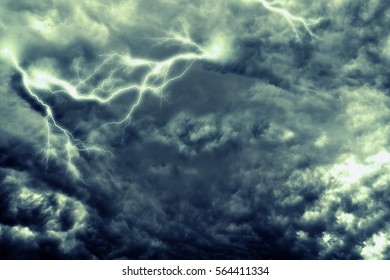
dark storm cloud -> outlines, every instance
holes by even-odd
[[[0,220],[1,224],[1,239],[0,243],[1,251],[0,255],[2,259],[26,259],[57,258],[91,257],[89,254],[83,253],[83,246],[76,245],[78,241],[74,241],[75,235],[82,225],[83,221],[84,210],[79,202],[58,192],[55,187],[49,189],[44,181],[30,180],[31,175],[25,172],[1,168],[2,180],[2,186],[0,195],[2,200]]]
[[[46,114],[45,110],[39,102],[35,99],[31,97],[23,86],[22,76],[16,74],[12,76],[11,85],[12,90],[18,95],[20,96],[20,98],[27,102],[31,108],[33,110],[37,112],[43,116]]]
[[[105,152],[75,153],[74,158],[85,182],[73,178],[67,171],[65,153],[45,161],[46,131],[41,109],[27,94],[19,76],[7,63],[1,66],[1,83],[0,168],[0,257],[12,259],[85,259],[332,259],[389,258],[389,238],[388,152],[388,67],[390,59],[390,38],[387,33],[389,5],[384,1],[298,1],[289,7],[292,13],[312,20],[311,28],[321,39],[313,38],[299,25],[301,42],[297,41],[288,23],[278,15],[264,10],[261,6],[227,1],[221,3],[204,1],[122,1],[110,6],[106,1],[76,2],[58,1],[6,1],[0,15],[1,44],[13,48],[22,66],[30,69],[44,69],[62,78],[77,81],[77,72],[84,74],[92,72],[108,51],[130,52],[135,56],[163,59],[181,50],[176,46],[157,46],[153,38],[165,36],[160,30],[180,29],[180,21],[190,25],[190,34],[197,42],[207,44],[209,37],[219,33],[231,36],[230,57],[225,61],[195,62],[187,74],[167,87],[166,101],[147,95],[125,131],[121,125],[97,130],[104,122],[115,120],[129,108],[125,98],[106,106],[90,102],[79,103],[61,95],[51,95],[42,90],[42,96],[55,107],[55,118],[79,139],[104,147]],[[58,130],[52,134],[58,145],[63,141]],[[124,73],[116,82],[126,82],[127,77]],[[100,72],[110,74],[110,64]]]

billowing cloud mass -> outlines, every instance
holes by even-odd
[[[3,0],[0,5],[0,183],[0,258],[5,259],[390,259],[390,127],[390,82],[390,2],[385,0],[327,0],[320,1],[296,0],[275,2],[259,0],[163,0],[79,1],[57,0]]]

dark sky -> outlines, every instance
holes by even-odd
[[[259,0],[123,0],[119,1],[3,0],[0,5],[0,230],[0,259],[390,259],[390,136],[390,32],[390,2],[385,0],[303,0],[281,1],[270,8]]]

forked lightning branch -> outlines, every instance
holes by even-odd
[[[22,84],[28,95],[36,101],[45,113],[45,120],[47,131],[46,142],[44,146],[44,156],[47,165],[51,159],[66,158],[65,163],[67,170],[75,177],[81,179],[82,177],[75,161],[79,156],[79,152],[104,152],[103,148],[83,141],[74,137],[71,131],[56,119],[55,107],[46,102],[43,93],[58,96],[65,95],[74,102],[95,102],[105,106],[110,106],[114,100],[124,96],[131,95],[127,111],[117,120],[105,123],[103,127],[111,125],[121,125],[124,130],[129,124],[136,109],[141,105],[145,95],[149,94],[162,98],[168,86],[185,75],[193,64],[197,61],[209,61],[214,63],[223,64],[233,55],[232,47],[233,41],[223,33],[211,36],[201,45],[193,40],[188,26],[183,23],[179,31],[162,32],[164,36],[155,39],[158,45],[169,45],[174,44],[180,47],[182,51],[174,55],[161,60],[156,60],[134,57],[129,54],[112,52],[102,56],[102,62],[89,73],[80,73],[80,65],[76,65],[75,70],[76,82],[63,79],[43,69],[24,69],[19,62],[23,59],[17,57],[11,49],[6,48],[2,51],[12,63],[14,68],[21,76]],[[294,15],[279,5],[265,0],[241,0],[244,5],[257,5],[283,18],[289,24],[298,41],[300,38],[300,28],[312,36],[317,37],[311,30],[307,21],[303,18]],[[141,79],[124,83],[118,83],[118,77],[123,70],[129,74],[143,72]],[[179,64],[186,65],[177,71]]]

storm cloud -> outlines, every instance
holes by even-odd
[[[282,15],[266,9],[256,1],[151,0],[93,1],[50,1],[4,0],[0,5],[0,47],[10,49],[18,63],[35,83],[36,92],[53,110],[53,119],[73,136],[69,141],[76,145],[81,141],[87,146],[100,149],[61,149],[67,145],[66,134],[52,125],[49,140],[45,106],[30,95],[23,76],[4,50],[0,59],[0,257],[4,259],[390,259],[390,150],[389,136],[390,106],[389,90],[390,60],[390,2],[383,0],[283,1],[280,7],[305,20],[309,30],[299,21],[291,25]],[[136,58],[160,61],[181,53],[197,50],[194,45],[188,46],[161,39],[185,27],[191,40],[202,46],[209,46],[215,38],[224,42],[221,59],[201,59],[175,65],[168,74],[180,76],[168,84],[158,96],[146,94],[134,111],[129,122],[105,125],[122,119],[137,99],[136,95],[123,95],[107,104],[89,100],[76,100],[55,87],[49,89],[39,83],[41,70],[72,84],[93,73],[98,73],[82,85],[85,93],[101,87],[101,95],[142,77],[142,71],[124,68],[117,60],[103,62],[111,53],[130,54]],[[77,167],[79,176],[75,176],[69,166]],[[102,83],[110,74],[114,79]]]

